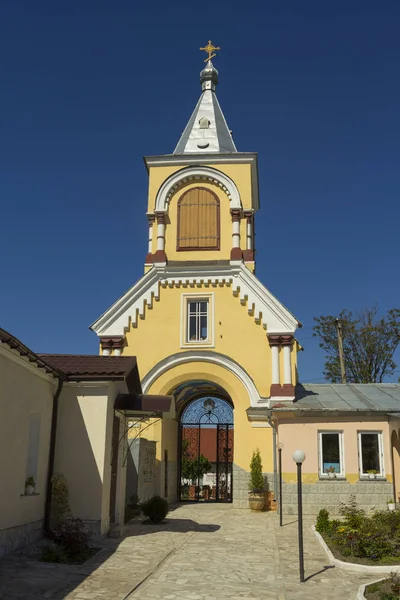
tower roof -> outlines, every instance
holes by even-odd
[[[202,87],[202,94],[174,151],[174,154],[197,154],[220,153],[236,153],[237,151],[231,134],[215,93],[215,89],[218,82],[218,72],[213,65],[211,60],[208,60],[206,67],[200,72],[200,80]]]

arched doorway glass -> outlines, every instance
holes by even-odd
[[[230,401],[213,395],[203,395],[188,403],[182,411],[180,421],[180,473],[179,496],[180,501],[225,502],[232,502],[232,479],[234,432],[233,421],[233,408]]]

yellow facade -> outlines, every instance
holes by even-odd
[[[177,401],[176,419],[150,420],[140,435],[156,443],[160,494],[168,488],[168,500],[173,501],[177,499],[180,453],[180,419],[186,407],[199,398],[197,382],[215,391],[215,398],[226,400],[233,408],[234,429],[233,462],[235,467],[233,501],[237,492],[247,507],[247,476],[253,451],[260,449],[264,473],[272,474],[276,466],[273,459],[273,429],[266,416],[270,398],[276,393],[285,400],[285,396],[293,397],[297,373],[297,346],[294,335],[298,322],[254,276],[254,220],[258,205],[257,154],[237,152],[222,115],[199,114],[214,105],[211,95],[215,90],[215,72],[207,71],[205,85],[198,115],[190,120],[193,130],[182,143],[182,150],[170,155],[145,158],[149,178],[147,211],[150,231],[144,276],[123,298],[94,324],[94,329],[107,345],[107,353],[137,356],[144,394],[173,395]],[[206,304],[206,326],[200,315],[195,328],[189,313],[195,302]],[[183,385],[188,392],[182,402],[177,389]],[[249,416],[251,410],[264,410],[262,418]],[[204,215],[196,228],[193,215]],[[235,475],[243,487],[235,490]],[[164,486],[166,470],[168,474],[168,486]],[[210,147],[206,155],[198,150]],[[206,198],[217,198],[208,204]],[[221,136],[221,126],[226,128]]]

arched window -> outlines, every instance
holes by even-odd
[[[219,201],[217,196],[207,188],[197,187],[189,190],[182,195],[178,202],[178,215],[177,250],[215,250],[220,248],[220,228]]]

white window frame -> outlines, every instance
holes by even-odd
[[[181,343],[181,348],[207,348],[214,347],[214,293],[200,294],[182,294],[181,301],[181,329],[180,333]],[[189,325],[188,314],[188,307],[190,302],[207,302],[208,304],[207,340],[192,341],[188,340],[188,329]]]
[[[357,434],[358,438],[358,453],[359,473],[360,479],[369,479],[369,474],[363,472],[362,459],[362,453],[361,436],[364,434],[374,434],[378,436],[379,459],[380,467],[380,473],[377,473],[375,477],[381,479],[385,478],[384,450],[383,441],[383,430],[359,430]]]
[[[345,477],[344,447],[344,437],[343,430],[338,430],[318,430],[318,452],[319,478],[324,479],[331,479],[327,473],[323,469],[322,435],[327,434],[337,434],[339,437],[339,445],[340,467],[340,472],[336,474],[336,479],[344,479]]]

